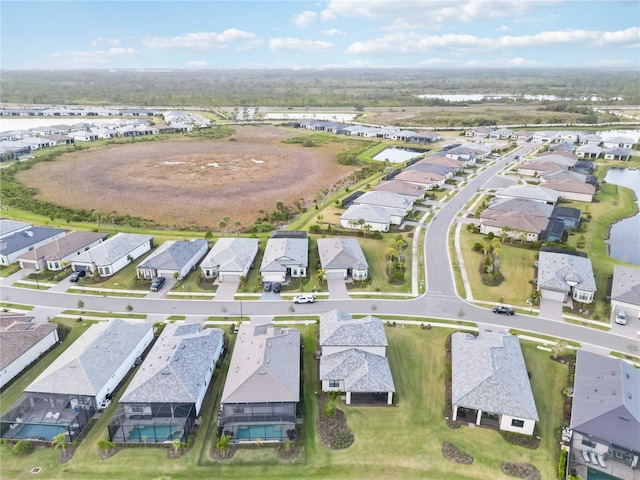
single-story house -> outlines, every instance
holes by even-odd
[[[599,146],[602,141],[602,137],[596,134],[587,134],[585,135],[581,135],[579,141],[581,145],[590,145]]]
[[[99,232],[73,231],[37,249],[32,250],[20,256],[18,260],[20,264],[21,268],[44,269],[55,271],[63,270],[72,260],[82,253],[106,240],[108,234]]]
[[[560,151],[574,152],[576,150],[576,146],[572,143],[568,141],[564,141],[559,143],[554,144],[549,147],[549,151],[553,152]]]
[[[0,388],[2,388],[49,349],[59,341],[57,329],[57,324],[49,322],[35,322],[35,317],[13,314],[0,315],[0,342],[2,346],[0,350]]]
[[[578,160],[574,166],[572,167],[572,171],[583,174],[590,175],[593,171],[593,167],[594,165],[592,161],[588,160]]]
[[[632,153],[631,149],[626,148],[622,147],[616,147],[612,148],[605,148],[604,153],[604,160],[612,160],[629,161],[631,157]]]
[[[397,209],[402,211],[404,217],[413,207],[414,197],[402,195],[401,194],[385,191],[379,191],[376,190],[367,192],[352,201],[354,205],[367,205]]]
[[[269,238],[263,256],[260,270],[263,282],[285,282],[288,277],[294,278],[307,276],[308,262],[308,238]]]
[[[501,430],[529,435],[534,433],[535,424],[539,419],[526,367],[518,338],[505,332],[494,332],[487,330],[480,332],[477,337],[469,333],[459,332],[454,333],[451,338],[452,378],[452,419],[466,421],[481,426],[495,426]]]
[[[48,227],[30,226],[28,228],[16,231],[6,235],[0,239],[0,265],[8,265],[17,261],[24,254],[32,250],[36,250],[64,236],[66,231],[62,229]]]
[[[516,212],[536,217],[550,218],[555,207],[546,203],[520,198],[497,198],[492,198],[488,207],[489,210],[494,210]]]
[[[554,162],[548,161],[530,161],[523,164],[519,167],[517,172],[519,175],[530,176],[539,176],[545,173],[548,173],[562,171],[567,171],[567,167],[558,164]]]
[[[492,150],[489,146],[479,143],[474,142],[470,143],[466,143],[460,146],[455,148],[448,151],[448,153],[454,153],[457,151],[465,152],[464,151],[470,152],[477,159],[485,159],[491,154]]]
[[[628,321],[632,318],[640,318],[640,268],[615,265],[614,267],[611,291],[611,314],[614,318],[617,311],[624,311]]]
[[[202,239],[195,239],[188,241],[166,241],[154,252],[136,267],[136,274],[138,278],[143,278],[150,279],[161,276],[170,278],[174,278],[176,274],[178,279],[184,278],[190,271],[195,270],[197,264],[207,252],[208,248],[208,244],[206,240]]]
[[[500,128],[500,129],[493,131],[489,133],[489,138],[492,139],[502,139],[502,140],[511,138],[514,132],[511,130],[507,128]]]
[[[391,224],[400,225],[404,217],[404,210],[368,205],[352,205],[340,216],[340,225],[345,228],[354,229],[363,229],[367,228],[373,231],[385,232],[389,230]]]
[[[74,141],[81,141],[85,142],[94,141],[98,140],[99,138],[98,134],[94,132],[84,131],[76,131],[74,132],[70,132],[68,135],[74,139]]]
[[[517,240],[523,239],[529,242],[534,242],[539,240],[549,225],[549,218],[530,215],[517,211],[504,211],[500,210],[486,209],[481,213],[480,228],[480,233],[487,234],[492,232],[497,236],[501,236],[505,235],[510,238]]]
[[[431,132],[425,131],[427,132],[419,132],[413,135],[409,136],[406,140],[408,143],[424,145],[425,144],[434,142],[442,139],[442,135],[436,132]]]
[[[425,186],[424,187],[428,190],[444,185],[446,179],[442,175],[431,172],[424,172],[416,170],[405,170],[394,177],[394,179]]]
[[[532,141],[536,143],[547,144],[552,143],[556,141],[557,135],[554,133],[544,132],[540,131],[538,132],[534,132],[532,136]]]
[[[107,406],[115,389],[126,376],[153,339],[153,324],[145,322],[130,323],[117,318],[92,325],[26,388],[22,397],[0,417],[0,433],[3,438],[50,441],[58,434],[65,433],[68,444],[75,441],[97,410]]]
[[[200,265],[201,272],[204,277],[209,279],[218,277],[221,283],[227,278],[233,278],[238,279],[242,276],[246,277],[249,271],[252,267],[259,248],[259,239],[222,237],[218,239]]]
[[[564,171],[552,172],[546,172],[540,175],[540,178],[542,182],[554,180],[564,180],[569,179],[593,185],[594,186],[598,186],[597,177],[570,170],[562,170]]]
[[[614,136],[616,137],[611,137],[604,139],[603,144],[604,148],[614,148],[619,147],[629,149],[633,148],[634,141],[632,138],[621,136]]]
[[[556,191],[535,185],[514,185],[496,190],[495,196],[499,198],[519,198],[542,202],[552,205],[556,204],[560,196]]]
[[[470,128],[465,131],[465,136],[479,138],[486,138],[489,134],[493,132],[493,128],[486,126],[479,126]]]
[[[595,186],[575,179],[557,179],[546,181],[544,178],[542,184],[545,188],[557,191],[561,199],[571,200],[587,202],[592,202],[596,191]]]
[[[298,329],[276,327],[269,322],[254,319],[240,324],[234,348],[221,398],[218,425],[224,435],[230,435],[233,443],[252,443],[259,439],[264,442],[282,442],[296,439],[297,407],[300,400],[300,368],[301,348],[300,333]]]
[[[378,191],[387,191],[400,194],[418,199],[423,198],[426,192],[426,188],[423,186],[395,179],[382,182],[374,189]]]
[[[581,214],[581,210],[574,208],[570,207],[556,206],[553,210],[551,217],[553,220],[557,220],[562,222],[565,229],[577,229],[580,223]]]
[[[513,139],[517,142],[527,142],[532,139],[533,135],[531,132],[525,131],[518,131],[520,132],[515,132],[512,136]]]
[[[28,229],[33,226],[29,223],[11,220],[5,219],[0,219],[0,240],[6,237]]]
[[[151,249],[153,245],[153,235],[136,234],[119,233],[104,242],[92,248],[78,256],[71,262],[72,269],[75,271],[85,270],[93,274],[97,270],[101,276],[110,276],[116,273],[134,260],[138,258]]]
[[[222,353],[224,333],[220,328],[209,328],[201,329],[200,323],[169,323],[165,327],[120,399],[118,408],[108,427],[110,440],[117,443],[136,442],[162,443],[178,439],[182,442],[186,442],[200,413],[204,398],[213,376],[216,364]]]
[[[603,151],[603,149],[597,145],[591,144],[584,144],[576,149],[576,153],[579,158],[595,159],[599,158]]]
[[[317,240],[318,252],[322,270],[324,271],[323,278],[343,278],[346,280],[350,277],[354,280],[365,280],[368,276],[368,263],[357,239],[339,237],[337,238],[321,238]]]
[[[537,155],[530,161],[537,162],[553,162],[565,167],[565,169],[571,169],[575,164],[578,160],[578,156],[566,151],[546,151],[548,152],[543,152]]]
[[[321,350],[320,365],[320,377],[323,391],[335,391],[344,392],[346,396],[346,404],[359,403],[373,403],[392,404],[395,388],[386,353],[388,342],[382,321],[373,316],[355,319],[348,313],[333,310],[320,316],[319,337],[319,346]]]
[[[624,360],[596,354],[581,349],[577,351],[570,428],[572,432],[571,445],[571,452],[568,469],[596,470],[605,473],[612,478],[620,478],[629,479],[636,478],[640,453],[640,371]]]
[[[475,165],[477,158],[479,158],[475,151],[471,150],[468,146],[457,146],[446,151],[445,156],[459,161],[463,163],[463,167],[470,167]],[[485,151],[486,155],[491,152],[489,151]]]
[[[453,177],[455,173],[457,173],[459,166],[457,167],[444,166],[439,164],[428,162],[418,162],[404,170],[407,171],[417,171],[429,173],[434,173],[438,175],[442,175],[444,177],[445,181]]]
[[[453,168],[455,173],[463,169],[463,166],[461,162],[452,158],[441,155],[433,155],[423,159],[417,163],[424,164],[429,164],[438,165],[446,167]]]
[[[538,265],[537,288],[543,298],[565,302],[570,297],[577,302],[590,303],[594,301],[596,285],[591,262],[587,257],[563,253],[540,251]]]

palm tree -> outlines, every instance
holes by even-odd
[[[55,449],[57,449],[61,448],[63,452],[63,455],[66,455],[66,450],[65,450],[68,445],[66,441],[66,433],[61,433],[53,437],[52,442],[51,442]]]

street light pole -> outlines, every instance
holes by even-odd
[[[240,319],[244,318],[243,317],[242,304],[242,300],[239,300],[240,304]]]

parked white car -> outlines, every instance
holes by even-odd
[[[624,311],[619,309],[616,313],[615,322],[618,324],[622,325],[626,325],[627,321],[626,315]]]
[[[304,303],[314,303],[316,299],[314,295],[310,294],[302,294],[293,298],[293,303],[297,304]]]

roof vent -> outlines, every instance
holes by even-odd
[[[614,389],[613,388],[612,393],[614,396],[617,394],[617,391]]]

